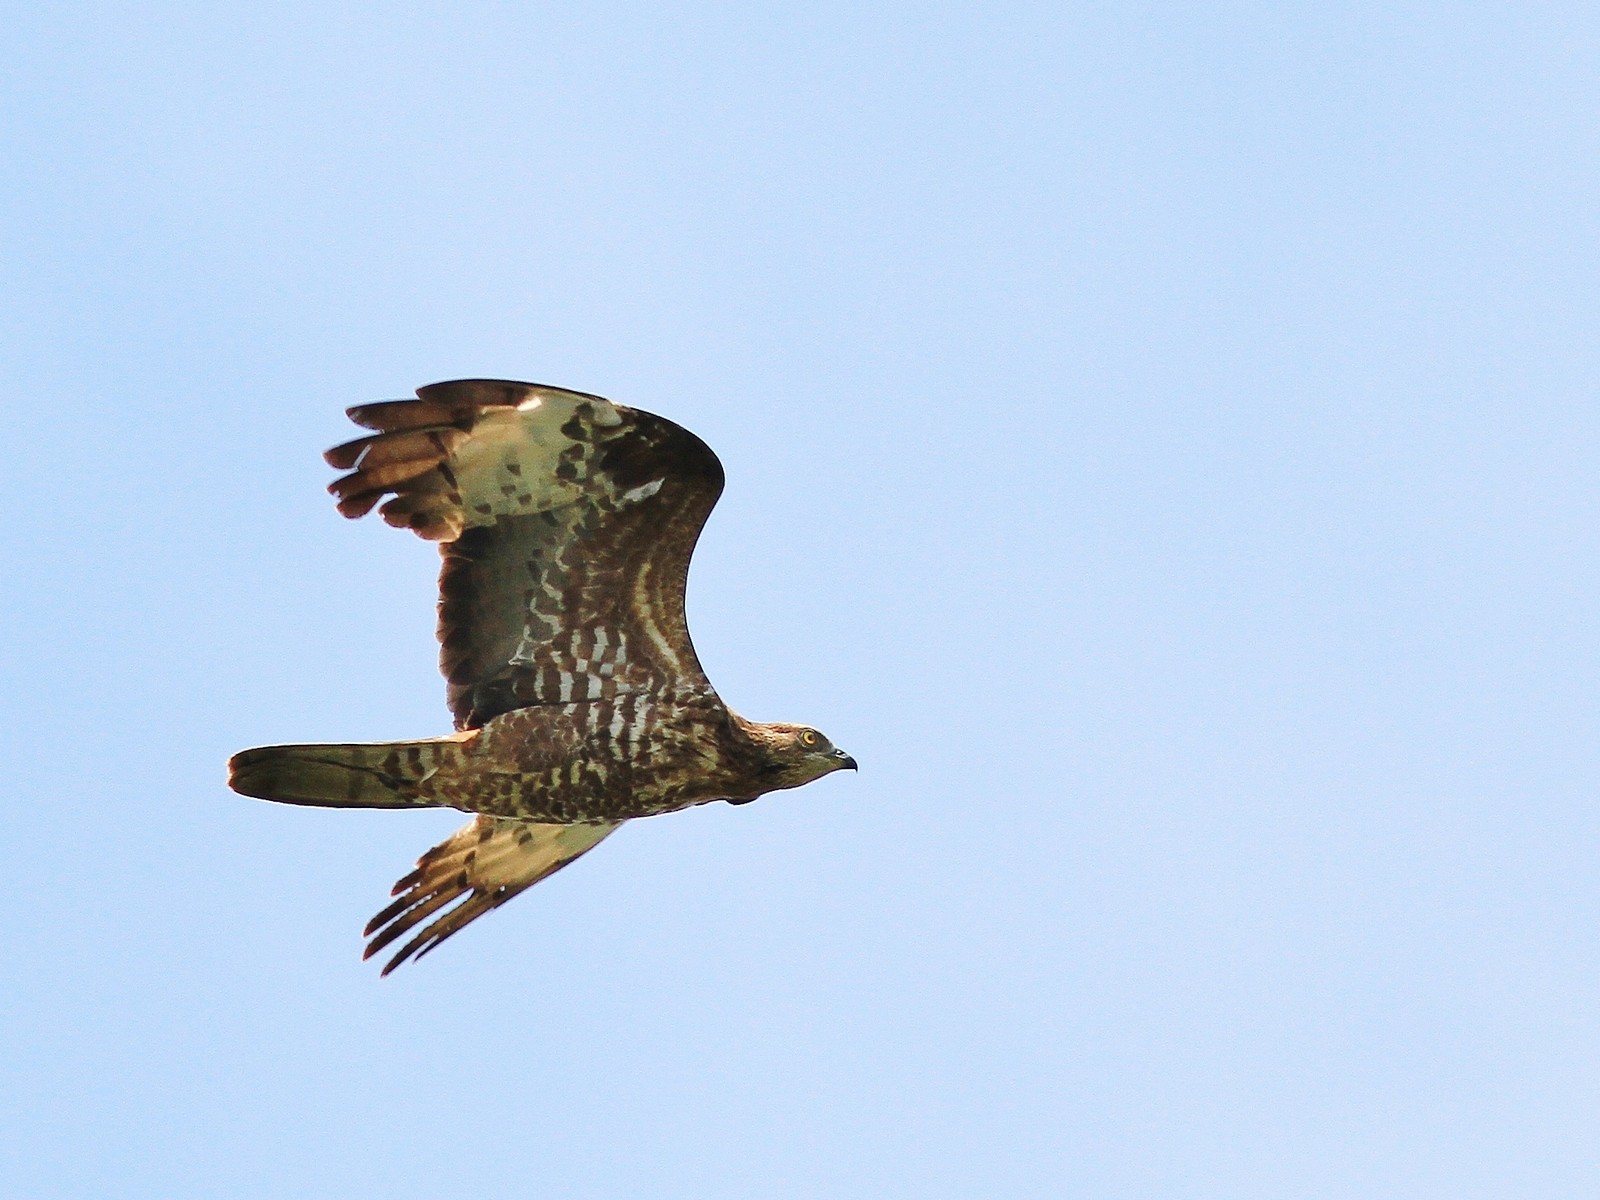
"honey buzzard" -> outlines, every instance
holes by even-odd
[[[809,726],[749,722],[724,705],[702,672],[685,623],[684,592],[691,551],[725,481],[719,460],[698,437],[666,419],[581,393],[510,381],[464,380],[423,386],[414,400],[374,403],[347,410],[354,423],[376,432],[326,452],[329,465],[349,472],[329,486],[343,515],[358,518],[380,504],[384,521],[440,544],[439,656],[457,732],[443,737],[392,743],[271,746],[242,751],[229,761],[229,786],[242,794],[285,803],[342,808],[450,807],[479,815],[423,857],[392,891],[396,899],[368,923],[366,958],[412,933],[383,969],[423,955],[474,920],[586,853],[628,820],[722,800],[738,805],[857,764]]]

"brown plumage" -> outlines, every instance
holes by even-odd
[[[719,800],[742,803],[856,764],[813,728],[750,722],[727,709],[701,671],[684,618],[684,589],[692,548],[724,485],[721,464],[700,439],[670,421],[593,396],[525,383],[468,379],[420,388],[418,398],[350,408],[351,419],[374,433],[326,452],[328,464],[348,472],[329,486],[341,514],[357,518],[377,507],[385,521],[441,544],[438,641],[456,733],[414,742],[261,747],[231,759],[229,785],[244,794],[287,803],[337,807],[451,807],[482,815],[425,856],[395,887],[396,900],[368,925],[368,956],[417,929],[383,970],[425,953],[475,919],[585,853],[625,821]]]

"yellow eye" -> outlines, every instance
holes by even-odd
[[[808,730],[803,733],[800,738],[801,744],[807,747],[811,747],[816,745],[818,741],[818,737],[816,733]]]

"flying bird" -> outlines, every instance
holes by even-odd
[[[421,857],[366,928],[368,958],[410,934],[382,971],[427,953],[468,924],[576,859],[630,820],[722,800],[739,805],[776,790],[794,788],[857,763],[813,727],[749,721],[725,706],[701,670],[685,622],[684,593],[690,554],[725,482],[720,461],[699,438],[669,420],[582,393],[522,382],[464,379],[421,387],[416,398],[349,408],[350,419],[373,433],[327,451],[326,461],[346,473],[329,486],[341,514],[356,519],[377,507],[386,522],[438,543],[442,557],[437,637],[455,733],[435,738],[384,743],[268,746],[242,751],[229,761],[229,786],[241,794],[291,804],[343,808],[453,808],[477,814],[469,824]]]

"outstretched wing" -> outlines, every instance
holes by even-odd
[[[457,728],[477,727],[498,714],[529,706],[611,698],[628,691],[710,690],[693,650],[683,612],[685,580],[695,542],[724,485],[721,464],[702,440],[664,418],[613,404],[599,397],[526,383],[467,379],[419,388],[418,399],[350,408],[351,419],[376,433],[328,451],[329,465],[351,471],[330,486],[345,516],[360,517],[380,503],[385,521],[442,543],[439,618],[442,668]]]
[[[383,976],[414,955],[418,959],[475,919],[546,878],[591,849],[621,825],[614,823],[551,825],[481,815],[444,842],[422,855],[415,869],[396,883],[392,894],[399,898],[372,919],[363,934],[371,939],[362,957],[370,958],[444,908],[448,911],[427,925],[401,947],[383,968]]]

